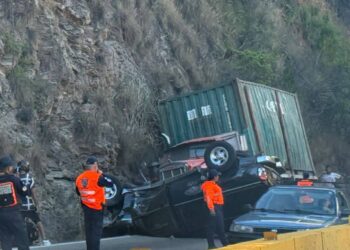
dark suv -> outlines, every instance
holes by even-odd
[[[204,203],[200,186],[206,178],[208,168],[217,168],[221,173],[220,184],[223,189],[225,204],[224,211],[227,228],[234,218],[243,213],[243,206],[247,204],[254,204],[266,190],[280,180],[279,173],[284,171],[277,157],[266,156],[250,156],[245,149],[244,141],[236,132],[187,141],[173,147],[164,154],[156,170],[157,178],[145,185],[140,187],[125,189],[119,206],[122,210],[110,209],[114,215],[109,223],[105,223],[105,229],[110,231],[116,230],[123,220],[131,222],[131,227],[139,233],[160,236],[176,235],[181,236],[196,236],[203,235],[205,222],[203,223],[207,215],[207,209]]]

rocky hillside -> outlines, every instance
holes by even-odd
[[[346,172],[349,146],[350,102],[348,96],[350,92],[350,41],[350,6],[348,0],[282,0],[278,1],[208,0],[1,0],[0,8],[0,153],[12,153],[18,161],[22,158],[30,159],[40,192],[41,203],[39,208],[50,238],[59,241],[80,238],[81,231],[78,200],[74,192],[73,179],[81,169],[80,165],[87,155],[92,153],[98,156],[110,170],[125,182],[133,177],[142,159],[151,160],[156,154],[158,146],[158,122],[156,107],[158,101],[170,96],[228,81],[235,77],[267,84],[298,93],[299,95],[316,164],[334,163],[341,171]]]

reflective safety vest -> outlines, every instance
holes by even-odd
[[[76,186],[80,194],[81,202],[86,206],[93,209],[98,210],[102,210],[105,203],[105,195],[104,188],[99,186],[98,185],[98,181],[101,175],[101,174],[95,171],[89,170],[87,170],[77,177],[76,182]]]
[[[15,190],[14,183],[12,182],[3,182],[5,183],[0,183],[0,208],[11,207],[12,207],[18,204],[18,202]]]
[[[221,187],[213,181],[206,181],[202,184],[201,188],[203,192],[204,197],[204,201],[206,202],[208,207],[210,210],[214,209],[214,205],[222,205],[224,204],[224,200]]]
[[[302,180],[301,180],[297,182],[297,186],[305,186],[303,187],[308,186],[313,186],[313,181],[306,179]]]

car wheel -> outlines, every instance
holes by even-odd
[[[223,141],[217,141],[212,143],[206,148],[204,156],[205,162],[208,168],[215,168],[222,171],[232,167],[232,168],[236,168],[238,164],[237,159],[236,152],[232,145],[227,142]]]
[[[122,190],[121,185],[119,181],[116,177],[113,176],[108,174],[104,174],[104,176],[108,179],[112,181],[113,185],[112,187],[106,187],[104,188],[105,190],[106,207],[111,207],[116,206],[121,202],[122,198]]]

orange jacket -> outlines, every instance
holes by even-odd
[[[101,174],[95,171],[87,170],[77,177],[76,182],[76,186],[79,192],[81,198],[81,202],[88,207],[97,210],[102,210],[105,203],[105,195],[104,188],[99,186],[98,183],[99,178]]]
[[[301,180],[297,182],[297,186],[313,186],[313,181],[306,179],[302,179],[304,180]]]
[[[208,180],[203,183],[201,187],[204,196],[204,200],[207,204],[207,206],[209,209],[210,210],[214,209],[214,205],[216,204],[219,205],[223,205],[224,204],[224,200],[222,190],[220,186],[214,181],[210,181]]]

